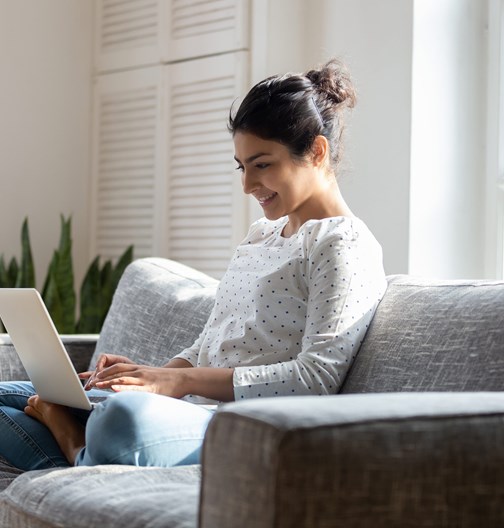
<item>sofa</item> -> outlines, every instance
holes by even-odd
[[[504,309],[504,283],[488,281],[434,281],[399,275],[388,277],[389,285],[338,395],[290,397],[233,402],[221,405],[210,422],[204,441],[201,464],[171,468],[138,468],[130,466],[73,467],[21,472],[4,460],[0,461],[0,527],[79,527],[274,528],[504,527]],[[126,268],[100,336],[62,336],[77,371],[87,369],[103,351],[124,354],[137,361],[157,365],[192,343],[202,329],[213,303],[217,281],[193,269],[166,259],[139,259]],[[26,375],[6,334],[0,338],[0,380],[26,379]]]

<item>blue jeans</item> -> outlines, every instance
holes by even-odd
[[[86,446],[78,453],[75,465],[120,464],[167,467],[179,465],[199,463],[201,447],[206,428],[213,413],[206,409],[181,400],[144,392],[127,391],[113,394],[106,392],[108,399],[98,404],[92,412],[73,410],[76,417],[86,428]],[[0,384],[0,455],[16,467],[27,470],[69,466],[68,462],[51,433],[44,425],[24,413],[27,399],[35,393],[30,382],[5,382]],[[89,396],[102,396],[105,391],[91,390]]]

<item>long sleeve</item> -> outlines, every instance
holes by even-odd
[[[363,222],[354,218],[338,217],[307,221],[294,236],[285,239],[281,235],[286,218],[271,222],[264,219],[253,224],[245,240],[239,245],[217,290],[215,305],[203,331],[194,345],[175,356],[185,359],[196,367],[234,368],[233,381],[235,399],[296,394],[329,394],[337,392],[360,345],[386,286],[380,247]],[[189,400],[200,403],[212,403],[203,398],[190,394]]]
[[[234,375],[235,399],[254,397],[313,394],[323,395],[337,392],[360,346],[379,301],[385,290],[386,284],[381,263],[381,250],[374,240],[353,231],[327,233],[323,223],[319,223],[308,231],[305,240],[306,259],[304,272],[307,288],[307,300],[306,319],[299,354],[294,359],[277,363],[236,368]]]
[[[183,359],[187,361],[195,368],[198,364],[198,359],[202,344],[204,341],[207,334],[210,318],[209,318],[199,336],[193,344],[189,347],[176,354],[172,359],[178,358]]]

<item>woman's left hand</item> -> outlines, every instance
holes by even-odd
[[[184,397],[187,393],[184,389],[185,371],[188,369],[183,369],[160,367],[153,367],[141,365],[125,363],[118,363],[99,372],[93,385],[99,389],[110,389],[117,392],[128,390],[145,391],[178,398]]]

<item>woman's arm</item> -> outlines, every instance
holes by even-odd
[[[140,390],[180,398],[192,394],[220,401],[234,401],[233,375],[235,369],[225,368],[213,368],[207,367],[189,368],[192,366],[186,360],[178,359],[170,361],[165,367],[153,367],[141,365],[121,363],[116,364],[97,373],[93,386],[100,389],[111,389],[117,392],[128,390]],[[172,361],[172,366],[168,367]]]
[[[162,366],[165,368],[192,368],[193,366],[190,362],[184,359],[180,358],[172,358],[169,362]]]
[[[199,368],[188,369],[183,372],[186,376],[184,383],[184,389],[185,395],[192,394],[219,401],[234,401],[234,392],[233,381],[234,369],[230,368],[197,367]]]

